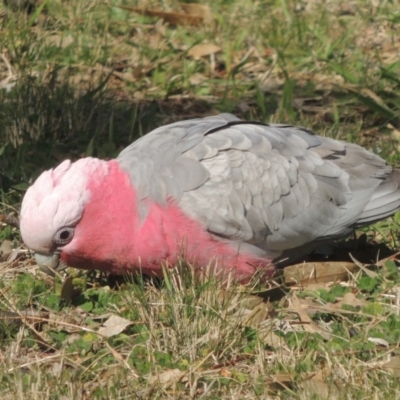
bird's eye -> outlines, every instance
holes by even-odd
[[[53,240],[56,245],[64,245],[68,243],[73,239],[74,233],[74,229],[69,227],[63,227],[56,233]]]

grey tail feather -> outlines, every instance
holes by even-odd
[[[378,186],[372,196],[370,201],[366,206],[355,225],[356,228],[364,226],[386,218],[394,214],[398,210],[400,209],[400,169],[394,169],[392,173]]]

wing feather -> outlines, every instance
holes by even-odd
[[[118,158],[122,168],[128,172],[141,200],[149,197],[154,201],[164,205],[172,197],[187,215],[201,222],[210,233],[257,246],[264,251],[281,252],[315,242],[348,234],[353,227],[367,223],[391,214],[400,206],[400,173],[395,172],[378,156],[356,145],[317,136],[304,129],[286,125],[266,125],[259,123],[243,122],[228,113],[202,119],[184,121],[161,127],[146,135],[123,151]],[[146,212],[144,201],[138,211],[144,219]]]

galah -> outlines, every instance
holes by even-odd
[[[89,270],[94,269],[120,274],[131,271],[140,271],[146,275],[162,276],[163,266],[173,266],[182,258],[201,271],[211,267],[216,274],[231,273],[238,279],[247,279],[260,269],[269,274],[281,260],[290,260],[322,243],[349,235],[354,229],[388,217],[400,208],[400,171],[390,166],[379,156],[357,145],[315,135],[306,129],[289,125],[242,121],[229,113],[205,118],[186,120],[157,128],[124,149],[116,159],[107,161],[89,157],[73,162],[66,160],[57,167],[42,173],[26,193],[22,204],[20,225],[22,237],[26,245],[35,252],[38,263],[56,268],[60,259],[68,266]]]

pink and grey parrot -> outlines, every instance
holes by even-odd
[[[96,269],[119,274],[134,270],[150,275],[162,276],[162,265],[173,265],[182,257],[201,270],[213,264],[216,273],[232,271],[238,279],[246,279],[260,269],[269,274],[280,260],[290,260],[322,243],[349,235],[354,229],[388,217],[400,208],[400,171],[391,167],[380,157],[357,145],[318,136],[303,128],[287,125],[242,121],[229,113],[200,119],[192,119],[157,128],[128,147],[114,160],[106,161],[95,158],[84,158],[73,163],[67,160],[54,169],[44,172],[27,191],[22,204],[20,225],[23,240],[35,253],[38,263],[56,268],[60,259],[68,266],[85,269]]]

